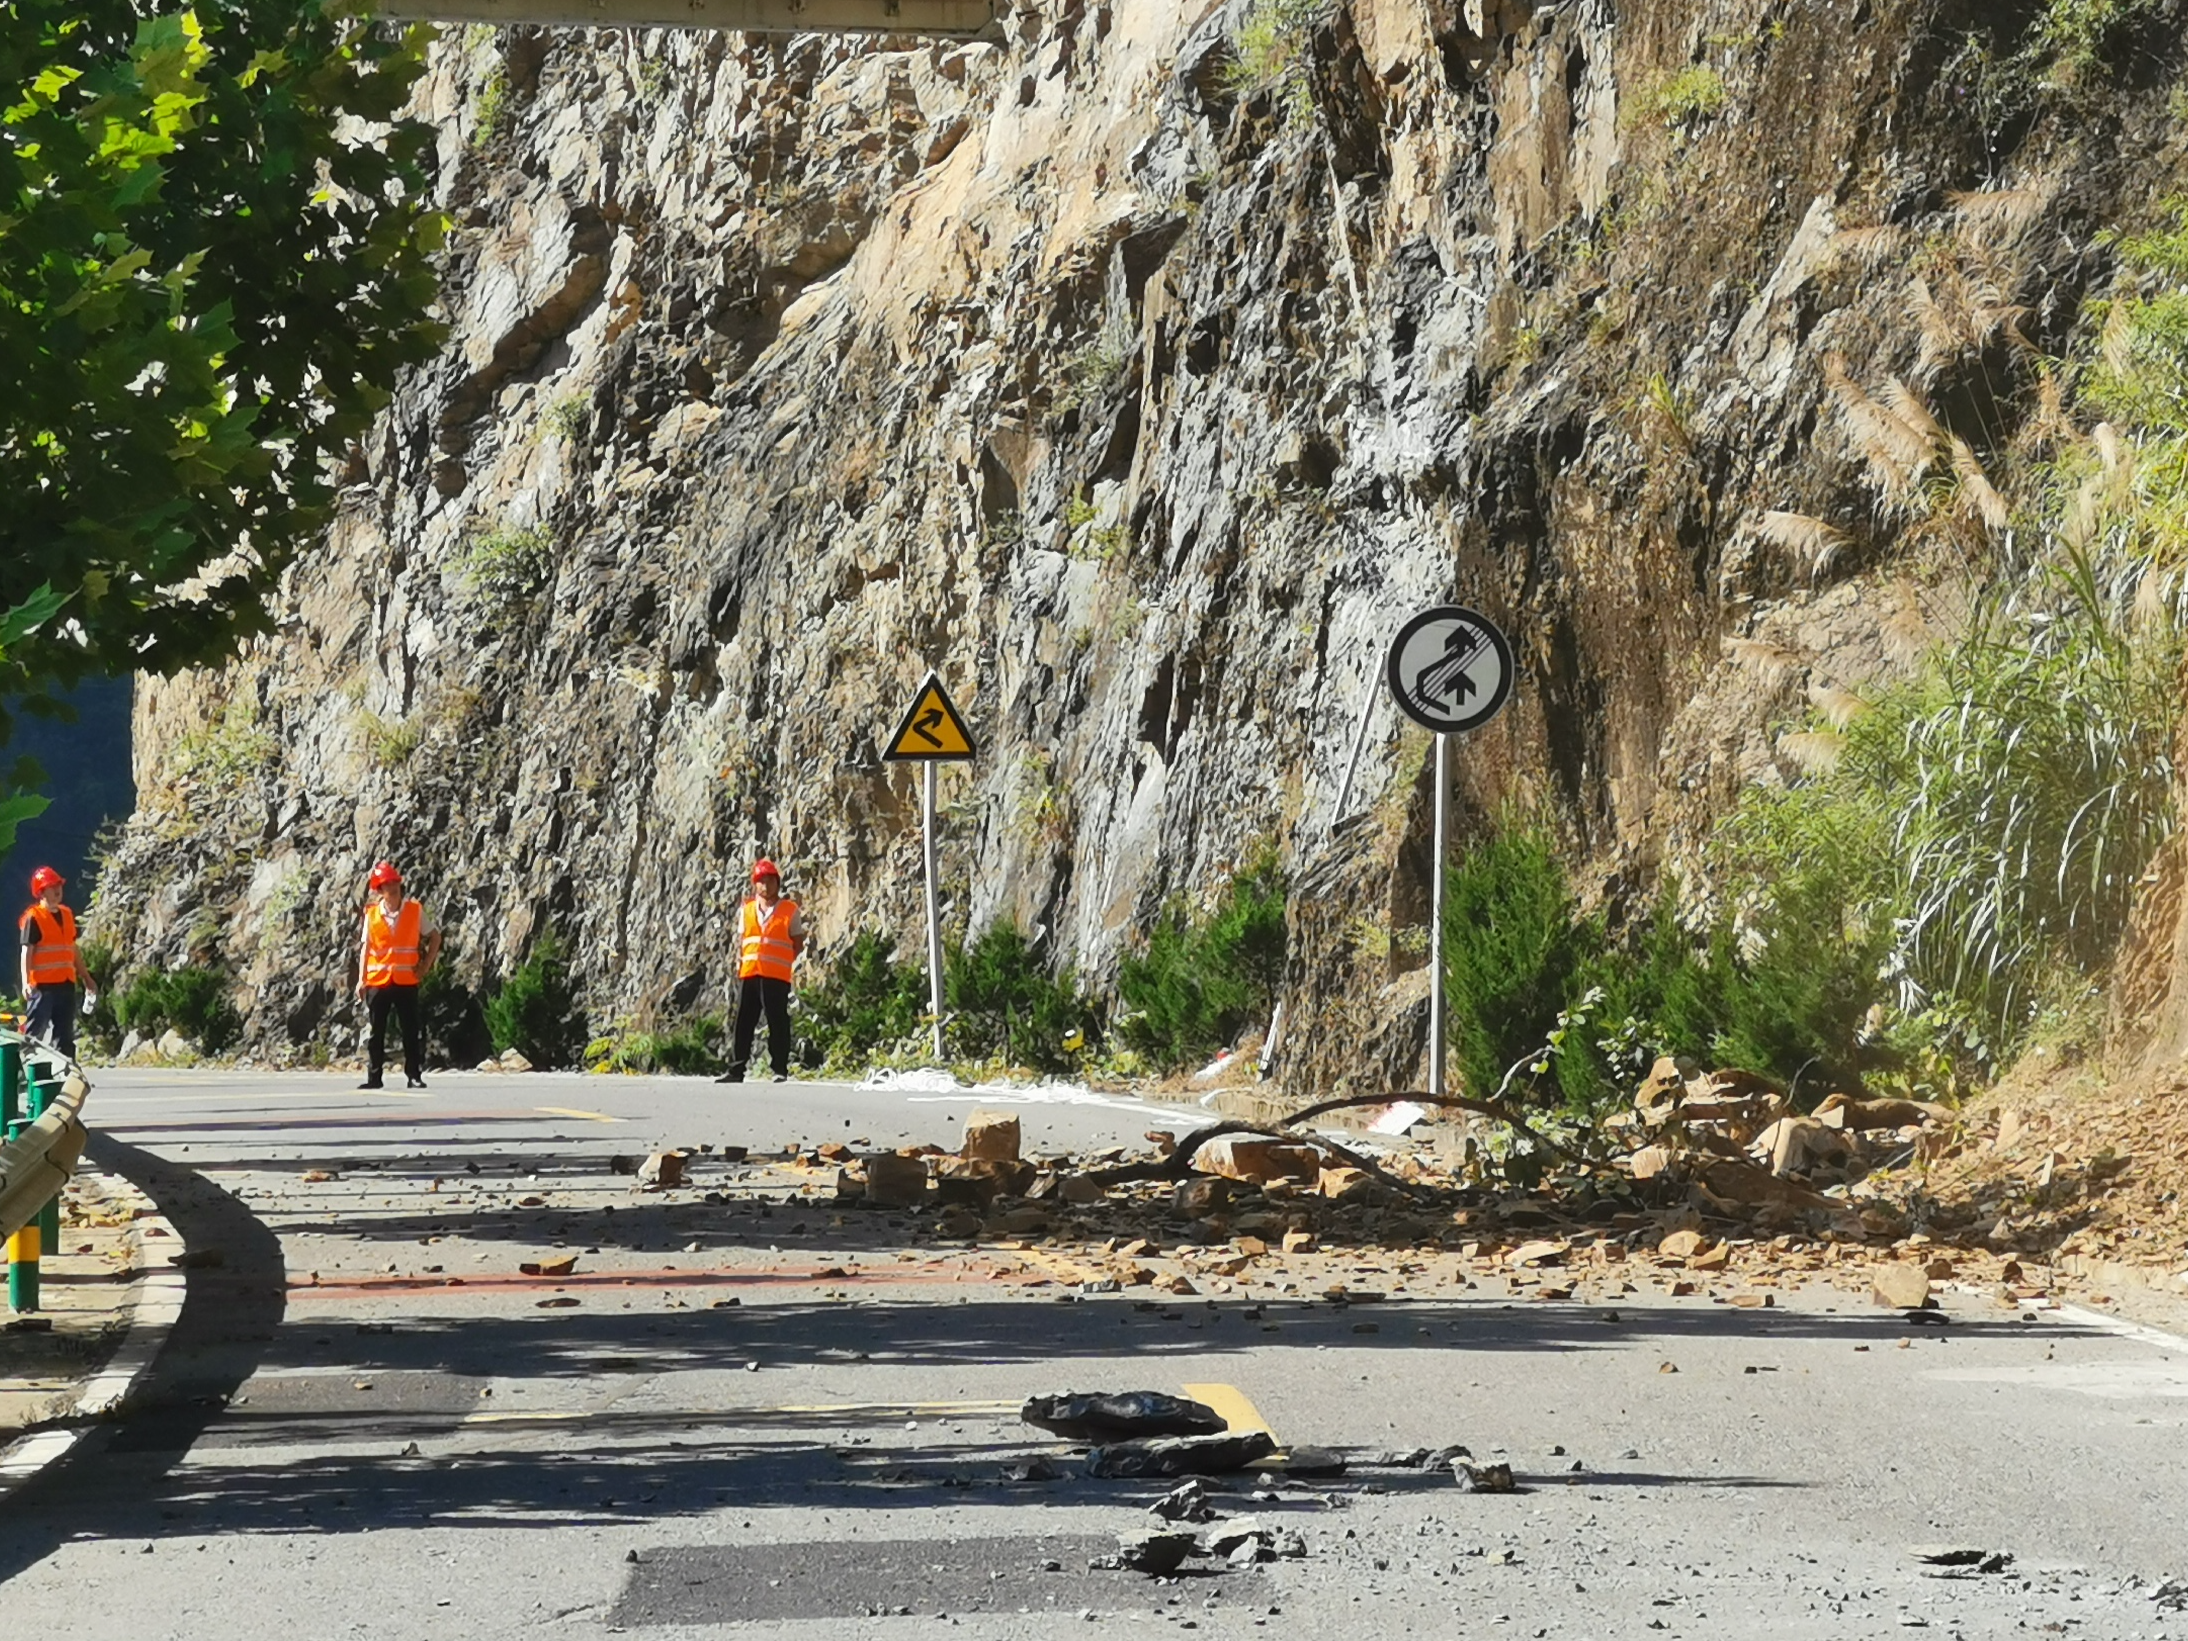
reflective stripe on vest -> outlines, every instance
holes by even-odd
[[[747,900],[743,906],[739,977],[760,977],[791,981],[796,948],[790,937],[791,923],[798,910],[796,903],[783,899],[777,902],[773,912],[763,918],[756,900]]]
[[[19,928],[37,924],[37,940],[27,951],[30,983],[38,986],[72,984],[77,980],[77,930],[72,911],[64,906],[50,913],[42,905],[32,905],[19,922]]]
[[[392,926],[388,923],[381,902],[375,899],[366,910],[366,952],[363,983],[367,988],[419,984],[421,904],[414,899],[405,901]]]

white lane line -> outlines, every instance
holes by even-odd
[[[164,1094],[133,1094],[111,1092],[103,1087],[98,1091],[101,1110],[119,1106],[188,1104],[205,1107],[234,1102],[255,1103],[293,1099],[326,1099],[370,1092],[350,1089],[334,1090],[291,1090],[276,1092],[199,1092]],[[423,1097],[413,1092],[412,1097]]]
[[[919,1093],[905,1095],[907,1103],[1027,1107],[1065,1105],[1103,1109],[1188,1127],[1205,1120],[1195,1115],[1197,1107],[1160,1106],[1144,1102],[1114,1098],[1088,1090],[1071,1088],[995,1088],[965,1088],[953,1094]],[[893,1091],[884,1087],[863,1091],[887,1093]]]
[[[2072,1320],[2086,1327],[2107,1332],[2188,1357],[2188,1340],[2156,1328],[2075,1306],[2061,1304],[2053,1314]]]

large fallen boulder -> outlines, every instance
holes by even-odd
[[[1121,1393],[1065,1394],[1030,1398],[1021,1409],[1022,1420],[1072,1441],[1104,1442],[1150,1437],[1207,1435],[1226,1430],[1225,1420],[1206,1404],[1153,1390]]]
[[[1256,1430],[1218,1435],[1176,1437],[1118,1443],[1094,1448],[1088,1456],[1087,1473],[1094,1478],[1109,1478],[1227,1474],[1242,1470],[1275,1452],[1275,1442],[1267,1432]]]

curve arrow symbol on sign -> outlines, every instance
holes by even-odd
[[[915,733],[931,745],[939,747],[943,744],[940,737],[933,732],[939,728],[944,719],[944,713],[938,706],[929,709],[917,719],[913,727]]]

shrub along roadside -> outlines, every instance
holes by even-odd
[[[945,950],[945,1000],[950,1013],[945,1040],[956,1053],[1057,1073],[1074,1067],[1079,1046],[1097,1034],[1102,1021],[1095,1000],[1080,991],[1069,967],[1054,975],[1034,956],[1030,942],[1014,923],[997,922],[970,945]]]
[[[1189,920],[1183,902],[1173,901],[1158,918],[1144,951],[1125,957],[1118,978],[1119,1000],[1126,1011],[1116,1023],[1117,1035],[1160,1067],[1174,1069],[1199,1063],[1233,1043],[1244,1030],[1268,1019],[1282,977],[1286,953],[1286,883],[1273,853],[1264,853],[1232,878],[1219,905],[1202,921]]]
[[[1099,1002],[1080,990],[1070,970],[1053,974],[1015,923],[997,923],[970,944],[944,943],[945,1044],[950,1056],[1056,1073],[1072,1070],[1103,1024]],[[926,1057],[930,1022],[925,963],[898,960],[893,938],[867,930],[819,978],[800,985],[793,998],[796,1052],[807,1069],[859,1072],[879,1060]]]
[[[488,1055],[492,1045],[483,1007],[476,993],[455,979],[448,967],[438,964],[425,975],[420,987],[420,1012],[426,1040],[426,1057],[429,1064],[470,1068]]]
[[[538,1068],[578,1065],[589,1037],[586,1020],[571,983],[565,949],[551,930],[541,936],[523,962],[518,965],[484,1005],[484,1020],[493,1049],[498,1053],[514,1048]]]
[[[865,929],[815,984],[801,984],[793,993],[793,1020],[799,1063],[812,1070],[862,1071],[875,1059],[915,1050],[929,1009],[924,964],[897,962],[893,937]]]
[[[114,1017],[119,1028],[153,1040],[172,1028],[188,1039],[204,1054],[217,1056],[240,1039],[242,1020],[227,997],[228,979],[223,972],[208,967],[139,973],[113,1002]]]

